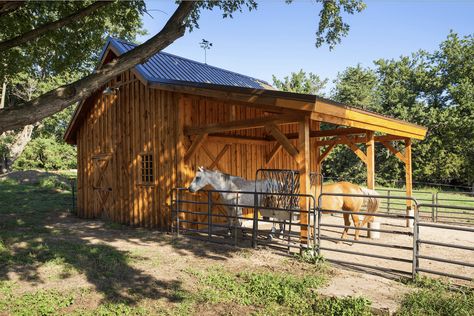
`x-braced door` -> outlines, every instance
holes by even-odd
[[[93,181],[94,203],[94,213],[95,217],[109,218],[111,213],[110,214],[110,210],[112,199],[112,168],[110,167],[112,155],[108,154],[103,154],[101,155],[97,155],[92,157],[93,165]]]

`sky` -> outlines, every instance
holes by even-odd
[[[373,61],[381,58],[388,59],[397,58],[402,55],[408,55],[420,49],[434,51],[452,30],[462,36],[474,33],[474,0],[428,1],[390,0],[366,1],[367,7],[361,14],[343,16],[350,25],[349,36],[342,38],[342,43],[331,50],[326,46],[315,48],[315,34],[319,19],[320,3],[308,0],[296,0],[291,4],[286,4],[284,0],[259,1],[257,10],[235,14],[233,19],[223,19],[221,10],[204,11],[199,21],[200,28],[188,33],[170,46],[165,51],[204,63],[204,52],[199,43],[203,38],[214,44],[207,54],[208,64],[248,75],[272,83],[272,74],[281,78],[301,69],[307,72],[312,72],[331,81],[325,92],[329,92],[338,73],[352,65],[373,66]],[[144,16],[144,27],[149,33],[137,39],[142,42],[157,33],[175,10],[175,1],[146,1],[151,16]]]

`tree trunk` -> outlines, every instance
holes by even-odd
[[[73,83],[55,89],[19,106],[6,108],[0,110],[0,133],[22,127],[29,124],[33,124],[46,117],[50,116],[79,101],[89,96],[100,88],[112,78],[136,65],[144,62],[153,55],[160,51],[184,35],[186,28],[186,22],[188,17],[198,2],[188,1],[182,1],[179,5],[177,9],[160,32],[141,45],[117,58],[96,71],[92,74]]]
[[[22,153],[29,142],[30,142],[34,128],[34,125],[26,125],[20,132],[16,134],[13,142],[7,147],[7,151],[4,155],[2,160],[3,160],[1,168],[0,173],[4,173],[10,171],[13,164],[19,157]],[[14,133],[12,130],[1,135],[0,137],[10,134],[10,135]]]
[[[9,150],[10,154],[10,166],[17,160],[24,150],[27,145],[30,141],[31,140],[34,127],[34,125],[26,125],[21,132],[17,134],[14,141],[11,146]]]

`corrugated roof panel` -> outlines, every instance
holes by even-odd
[[[169,80],[216,84],[221,85],[242,87],[262,89],[268,88],[269,84],[264,81],[230,71],[191,60],[164,52],[160,52],[151,57],[148,61],[136,67],[142,76],[150,81],[160,82]],[[108,42],[106,46],[111,45],[121,54],[133,49],[136,45],[119,39],[109,38]]]

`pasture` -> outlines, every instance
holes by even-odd
[[[143,314],[186,315],[192,314],[211,315],[273,314],[370,315],[374,308],[388,308],[392,311],[399,310],[402,315],[421,315],[430,310],[432,315],[445,314],[454,310],[456,315],[468,315],[474,309],[474,293],[465,288],[452,291],[441,282],[426,280],[407,284],[375,275],[341,269],[312,258],[282,256],[265,249],[236,248],[194,241],[151,230],[127,227],[102,221],[82,220],[69,213],[72,192],[57,188],[54,181],[46,181],[39,185],[19,184],[13,181],[2,181],[0,187],[0,315],[45,315],[68,314],[112,315],[121,314],[139,315]]]

